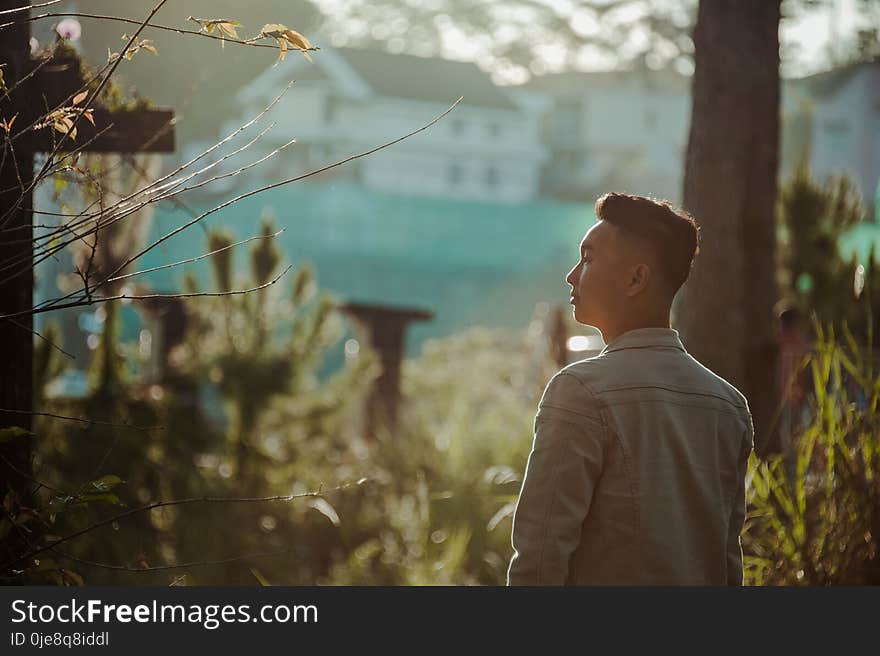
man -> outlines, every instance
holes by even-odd
[[[669,202],[611,192],[596,202],[597,223],[587,232],[581,244],[579,260],[567,276],[576,321],[599,328],[607,345],[598,356],[569,365],[554,376],[543,394],[536,417],[534,441],[513,522],[513,554],[508,573],[509,585],[742,585],[741,533],[745,511],[744,479],[753,441],[753,426],[745,397],[690,356],[670,324],[671,301],[688,276],[698,248],[698,225],[689,215],[670,206]]]

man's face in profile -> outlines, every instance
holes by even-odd
[[[596,327],[601,331],[608,325],[608,318],[623,310],[626,297],[624,290],[627,268],[621,248],[623,239],[617,227],[605,221],[600,221],[588,230],[580,245],[580,259],[567,275],[566,281],[571,287],[571,301],[574,317],[579,323]]]

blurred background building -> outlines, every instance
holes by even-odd
[[[379,192],[505,203],[528,202],[538,197],[541,171],[549,159],[540,130],[542,115],[527,102],[517,102],[518,96],[494,84],[488,75],[474,64],[375,51],[337,48],[321,51],[311,63],[300,58],[291,64],[270,67],[236,94],[238,112],[228,118],[221,132],[230,132],[266,107],[292,79],[297,82],[270,117],[278,125],[266,138],[275,147],[296,135],[297,141],[289,156],[258,172],[263,179],[287,178],[297,171],[308,171],[355,153],[365,151],[421,125],[444,111],[461,96],[463,101],[449,117],[428,130],[391,148],[331,172],[327,178],[352,180],[366,189]]]

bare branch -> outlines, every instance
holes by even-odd
[[[349,162],[369,155],[405,140],[431,127],[455,109],[462,99],[460,96],[452,105],[426,124],[402,136],[357,154],[352,155],[315,170],[247,192],[218,205],[174,229],[126,260],[103,281],[92,288],[93,293],[122,271],[129,265],[168,239],[217,212],[229,206],[254,195],[320,174]],[[37,314],[56,309],[62,309],[70,307],[78,307],[104,301],[125,298],[134,299],[139,297],[123,295],[112,297],[87,299],[83,298],[67,303],[58,303],[65,298],[69,298],[72,293],[64,297],[47,301],[40,307],[8,315],[0,316],[0,319]],[[149,298],[186,298],[188,294],[167,294],[165,295],[150,295]],[[228,293],[201,293],[195,295],[225,295]],[[243,290],[229,293],[245,293],[252,290]]]
[[[0,102],[5,101],[10,95],[13,92],[22,84],[35,75],[48,63],[52,60],[52,56],[48,55],[41,60],[38,65],[34,67],[31,71],[17,80],[12,86],[7,88],[4,93],[2,98],[0,98]]]
[[[124,58],[119,57],[113,64],[108,72],[101,81],[98,86],[91,94],[82,106],[77,109],[79,110],[73,121],[73,125],[62,136],[47,159],[47,165],[59,151],[66,140],[76,127],[77,123],[91,107],[110,79]],[[137,39],[140,34],[153,16],[166,4],[168,0],[160,0],[157,5],[153,8],[145,20],[140,22],[138,28],[129,39],[122,52],[126,52]]]
[[[196,36],[242,45],[256,47],[278,49],[277,45],[258,43],[255,41],[265,37],[261,35],[245,40],[219,36],[200,31],[157,24],[148,22],[145,26],[157,30],[174,32],[178,34]],[[15,24],[26,21],[31,22],[48,18],[58,18],[65,17],[95,19],[128,24],[140,25],[141,21],[117,16],[93,14],[76,12],[51,12],[29,17],[25,19],[19,19],[0,25],[0,30]],[[319,46],[308,48],[299,48],[299,50],[315,52],[320,50]]]
[[[128,510],[92,524],[80,530],[63,537],[59,538],[44,546],[32,549],[0,567],[0,571],[5,571],[35,556],[97,529],[144,512],[159,508],[202,503],[211,504],[239,503],[289,502],[297,499],[323,497],[328,492],[339,491],[364,484],[369,479],[363,478],[353,483],[349,483],[325,490],[315,491],[296,494],[261,497],[198,497],[168,501],[155,502],[147,505]]]
[[[270,235],[257,235],[231,244],[202,255],[172,263],[161,265],[136,272],[111,278],[106,282],[114,282],[130,278],[139,275],[163,269],[176,267],[181,265],[198,261],[210,257],[219,253],[250,242],[255,240],[270,239],[275,238],[286,230],[283,228]]]
[[[291,269],[293,265],[289,265],[280,274],[268,282],[254,287],[224,292],[202,292],[167,294],[160,293],[139,295],[123,294],[106,297],[93,297],[89,299],[83,299],[50,307],[42,307],[7,315],[0,316],[0,319],[10,319],[18,316],[39,314],[50,311],[70,308],[87,306],[117,300],[138,300],[184,298],[229,296],[246,294],[261,290],[273,285]],[[107,282],[106,278],[99,286]],[[93,292],[98,288],[94,287]]]
[[[26,11],[33,9],[40,8],[53,5],[63,1],[61,0],[49,0],[49,1],[42,3],[25,6],[7,10],[0,11],[0,16]]]
[[[426,124],[402,136],[365,151],[348,157],[312,171],[268,185],[261,187],[233,198],[203,213],[190,221],[179,226],[129,258],[107,277],[113,277],[133,262],[168,239],[210,215],[249,197],[314,176],[337,167],[354,160],[359,159],[396,144],[417,134],[429,128],[451,112],[461,101],[461,97],[447,109]],[[106,280],[93,289],[98,290]]]
[[[26,479],[38,485],[37,490],[41,487],[45,488],[57,494],[69,497],[79,498],[78,496],[54,487],[49,484],[35,478],[17,467],[9,460],[0,453],[0,459],[11,469],[16,473]]]
[[[169,180],[219,148],[262,119],[283,97],[295,82],[291,81],[269,104],[254,117],[231,132],[225,137],[177,168],[117,202],[113,208],[123,214],[122,207],[131,200],[145,194],[150,190],[157,191],[173,188],[195,176],[190,175],[179,181],[172,180],[166,184],[162,184]],[[266,131],[265,129],[254,139],[213,164],[203,168],[194,175],[201,174],[231,156],[237,154],[257,141]],[[66,224],[76,226],[87,222],[96,217],[98,213],[87,214],[88,210],[92,208],[98,202],[94,201],[74,218],[84,217],[79,221]],[[108,221],[123,218],[146,205],[149,201],[145,201],[131,208],[126,208],[124,216],[116,216],[108,217]],[[39,236],[33,241],[50,240],[63,231],[64,225],[54,232]],[[58,245],[59,249],[68,246],[73,240]],[[37,260],[36,264],[43,260]],[[0,267],[1,271],[6,267]]]
[[[5,225],[7,219],[20,205],[21,199],[38,184],[42,177],[51,166],[55,157],[74,130],[81,119],[90,108],[104,88],[124,58],[119,56],[113,63],[107,73],[79,110],[73,119],[72,124],[53,148],[41,170],[34,178],[27,189],[13,205],[4,217],[0,225]],[[135,41],[151,18],[166,4],[168,0],[160,0],[158,4],[152,9],[145,20],[140,23],[138,28],[128,41],[123,52],[127,51]],[[4,24],[1,28],[10,24]]]
[[[44,412],[18,410],[12,409],[4,409],[0,408],[0,413],[9,413],[26,415],[31,416],[42,416],[59,419],[79,422],[91,425],[98,425],[119,428],[126,428],[140,431],[165,430],[165,426],[141,426],[125,423],[117,423],[93,420]]]
[[[34,329],[24,325],[14,319],[10,319],[11,322],[18,327],[31,333],[44,341],[64,355],[71,359],[76,359],[75,356],[69,353],[59,346]]]

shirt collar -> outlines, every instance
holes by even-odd
[[[601,355],[614,351],[635,348],[675,348],[686,352],[680,339],[678,331],[670,328],[651,327],[631,330],[624,333],[613,340],[602,349]]]

